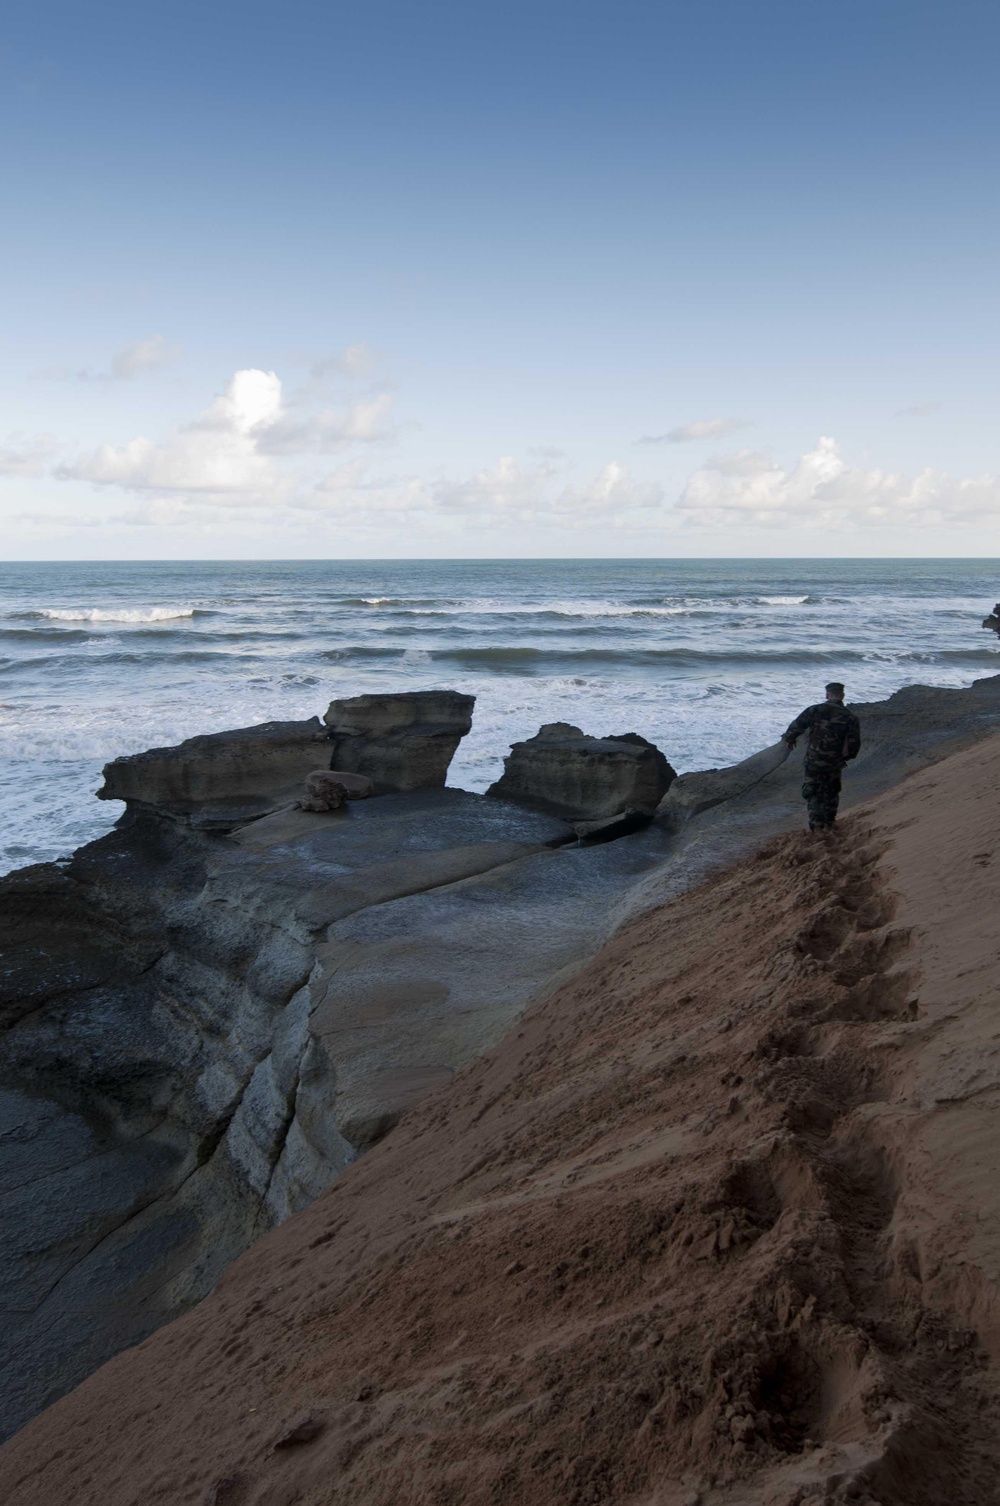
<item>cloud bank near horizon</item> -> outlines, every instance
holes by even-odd
[[[156,439],[139,434],[121,443],[105,442],[68,456],[52,434],[14,435],[0,448],[0,476],[21,479],[48,476],[65,486],[84,484],[100,496],[131,499],[96,518],[85,509],[17,513],[16,519],[30,528],[177,529],[185,525],[229,529],[264,525],[274,530],[332,527],[343,537],[376,541],[388,530],[406,529],[412,541],[535,528],[573,542],[576,529],[667,538],[772,535],[775,530],[827,531],[964,527],[1000,522],[1000,477],[991,473],[967,478],[926,467],[914,475],[850,464],[833,438],[825,435],[790,465],[748,448],[709,456],[679,484],[636,474],[614,456],[588,472],[557,446],[531,446],[523,459],[507,453],[465,474],[387,464],[406,427],[396,420],[394,391],[365,345],[311,363],[306,381],[287,391],[276,371],[250,367],[238,370],[201,411]],[[661,438],[677,444],[721,437],[747,425],[744,420],[718,418],[691,423]],[[141,370],[140,343],[125,348]],[[338,402],[329,403],[330,379],[337,383]]]

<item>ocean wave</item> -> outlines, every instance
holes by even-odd
[[[10,614],[14,620],[38,620],[64,622],[120,623],[148,623],[195,617],[210,614],[193,607],[172,606],[131,608],[57,608],[32,610]]]
[[[38,626],[34,628],[18,628],[0,627],[0,640],[20,643],[43,645],[47,643],[60,644],[89,641],[92,636],[82,629]]]
[[[441,598],[379,597],[332,597],[333,603],[345,606],[386,606],[394,608],[425,608],[460,607],[464,604],[460,601]]]
[[[937,651],[904,650],[886,651],[854,649],[792,647],[767,649],[666,647],[552,649],[530,645],[457,646],[423,649],[410,646],[361,644],[321,650],[321,657],[334,661],[389,661],[405,664],[445,664],[473,671],[488,671],[499,674],[537,674],[550,667],[570,673],[577,667],[612,668],[622,670],[673,666],[677,668],[771,666],[805,667],[871,663],[931,665],[940,661],[995,665],[998,651],[988,647]]]
[[[50,654],[45,656],[16,660],[0,661],[0,673],[9,674],[21,672],[30,675],[61,673],[71,670],[133,665],[144,667],[159,665],[171,666],[211,662],[222,664],[259,664],[262,656],[255,654],[243,655],[231,652],[200,649],[171,652],[132,652],[119,650],[106,653],[84,653]]]
[[[793,606],[809,603],[811,599],[808,594],[799,596],[761,596],[755,599],[757,604],[772,606]]]

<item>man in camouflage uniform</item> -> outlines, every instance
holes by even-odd
[[[810,830],[831,830],[835,822],[841,788],[841,771],[846,762],[855,758],[861,746],[860,725],[858,718],[844,706],[844,685],[834,682],[826,686],[826,701],[808,707],[792,722],[783,735],[783,740],[793,749],[799,737],[808,729],[809,736],[804,765],[803,797],[806,801]]]

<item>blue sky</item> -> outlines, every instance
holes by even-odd
[[[33,2],[10,7],[0,47],[4,318],[0,322],[0,549],[6,558],[1000,553],[997,202],[999,8],[995,4],[845,3],[467,3],[76,5]]]

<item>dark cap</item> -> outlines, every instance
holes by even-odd
[[[826,685],[826,693],[831,693],[843,697],[845,693],[845,688],[843,684],[839,682],[831,682]]]

